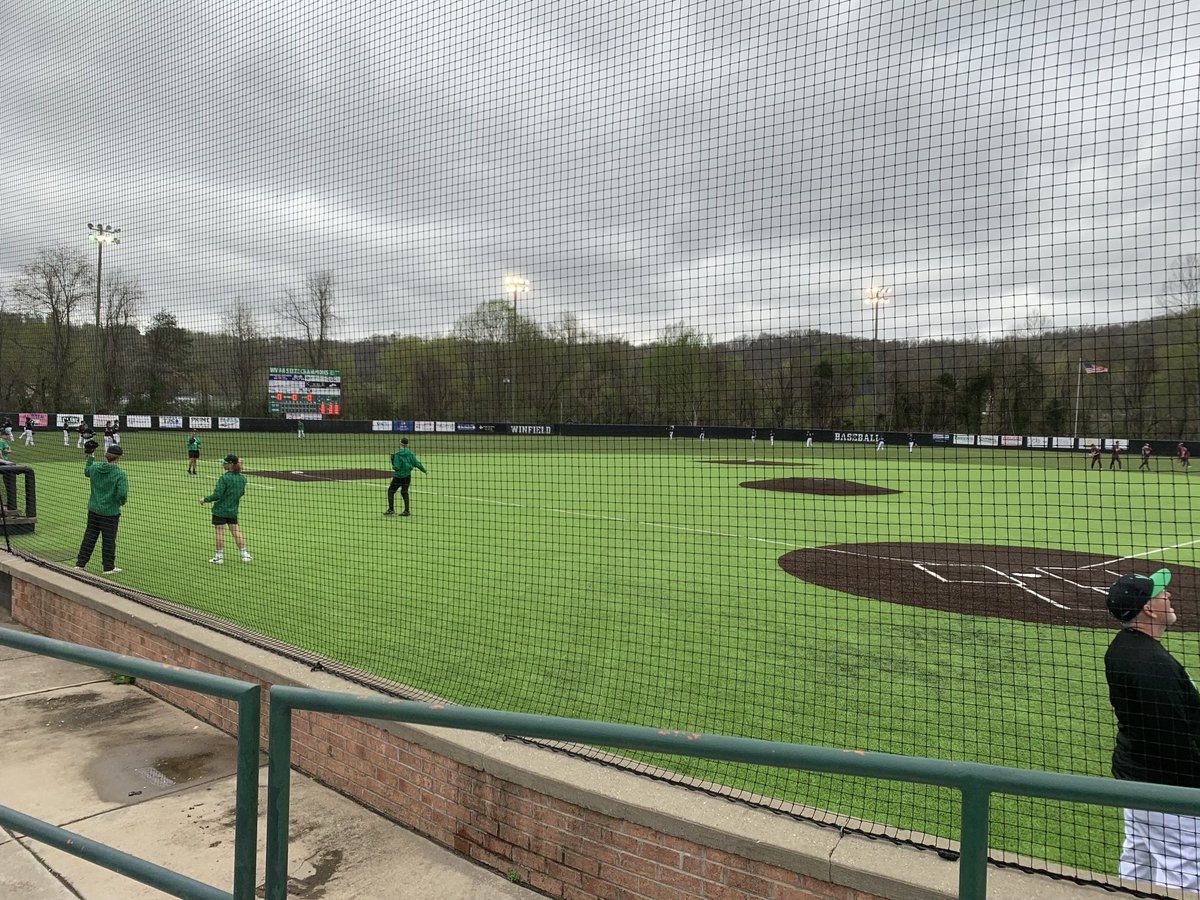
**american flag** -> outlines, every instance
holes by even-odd
[[[1109,371],[1108,367],[1085,361],[1082,361],[1083,372],[1087,374],[1099,374],[1108,373]]]

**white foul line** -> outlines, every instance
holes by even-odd
[[[1069,610],[1070,608],[1054,601],[1036,592],[1031,589],[1021,581],[1001,571],[986,565],[981,565],[982,568],[989,570],[1002,577],[1007,579],[1032,595],[1060,609]]]
[[[1147,557],[1170,550],[1194,545],[1200,543],[1200,539],[1195,539],[1189,541],[1180,543],[1126,556],[1110,559],[1102,562],[1080,567],[1081,569],[1096,568],[1106,566],[1127,560]]]
[[[1040,572],[1050,577],[1058,579],[1078,588],[1096,591],[1097,592],[1106,593],[1108,588],[1097,587],[1081,584],[1064,577],[1046,569],[1039,567],[1034,567]]]
[[[919,570],[922,571],[944,583],[949,583],[948,579],[918,563],[913,563],[914,567]]]

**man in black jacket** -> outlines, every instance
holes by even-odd
[[[1123,575],[1108,589],[1108,609],[1123,625],[1105,654],[1106,678],[1118,728],[1111,769],[1115,778],[1200,788],[1200,694],[1181,664],[1161,644],[1162,633],[1177,620],[1167,588],[1172,575],[1165,567],[1150,575]],[[1121,876],[1163,887],[1200,891],[1200,818],[1146,810],[1124,809],[1124,838],[1119,869]]]

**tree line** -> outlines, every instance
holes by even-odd
[[[315,272],[268,304],[231,299],[216,332],[184,329],[170,312],[153,308],[136,281],[109,268],[100,286],[97,316],[95,271],[84,252],[58,248],[40,251],[0,293],[0,409],[265,416],[267,366],[339,367],[343,375],[342,417],[554,422],[643,423],[1061,435],[1073,433],[1172,439],[1200,437],[1200,257],[1177,258],[1152,316],[1117,326],[1052,331],[1034,319],[1002,337],[986,340],[885,340],[875,341],[812,329],[720,341],[684,323],[669,326],[652,342],[641,344],[589,333],[569,314],[547,325],[518,314],[506,299],[483,300],[445,336],[378,335],[356,340],[337,339],[337,283],[333,272]],[[268,334],[262,326],[263,309],[290,334]],[[1084,360],[1107,367],[1104,374],[1083,374]]]

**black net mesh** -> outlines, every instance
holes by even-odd
[[[1114,630],[1104,594],[1117,575],[1171,567],[1176,622],[1159,645],[1195,669],[1200,612],[1188,453],[1200,446],[1200,256],[1195,209],[1199,22],[1187,2],[683,4],[99,4],[60,0],[5,9],[10,87],[0,114],[7,234],[0,251],[0,405],[14,426],[7,455],[37,472],[36,517],[15,480],[13,549],[55,562],[122,569],[111,580],[423,692],[471,705],[1107,776],[1116,730],[1103,663]],[[809,817],[943,848],[957,841],[958,801],[948,790],[649,756],[636,764]],[[1045,871],[1116,883],[1121,811],[1007,799],[992,809],[993,856]],[[85,480],[79,424],[116,427],[129,501],[120,507],[113,470]],[[105,519],[120,511],[115,558],[103,557]],[[100,539],[90,559],[80,558],[84,530]],[[423,469],[395,457],[403,439]]]

